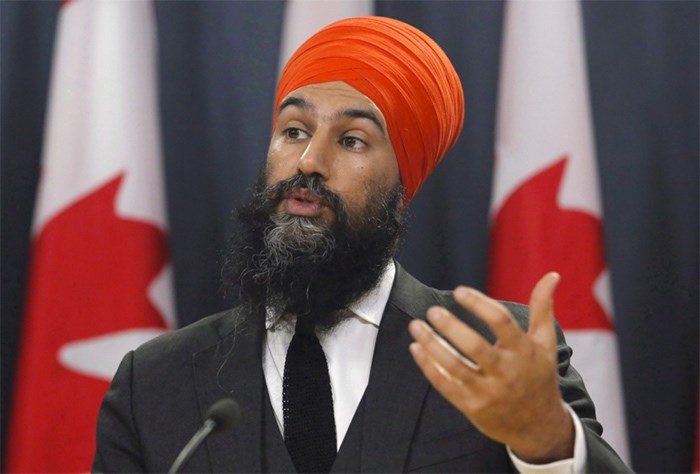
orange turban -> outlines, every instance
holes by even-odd
[[[388,133],[396,155],[403,184],[406,190],[406,203],[410,200],[447,151],[453,146],[463,126],[464,110],[464,98],[460,80],[450,61],[440,47],[423,32],[398,20],[381,17],[359,17],[339,21],[326,26],[302,44],[287,63],[279,82],[275,103],[275,117],[283,99],[291,92],[306,85],[334,81],[343,81],[371,99],[382,112],[386,120]]]

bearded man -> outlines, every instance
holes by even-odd
[[[463,124],[464,100],[460,80],[444,52],[426,35],[407,24],[387,18],[371,17],[339,21],[325,28],[303,44],[287,64],[278,86],[274,123],[266,164],[252,199],[238,213],[240,233],[234,241],[223,273],[240,297],[241,305],[149,342],[124,358],[100,410],[95,471],[165,471],[196,429],[208,407],[223,396],[237,399],[244,415],[233,431],[212,437],[182,468],[197,472],[387,472],[410,471],[449,472],[607,472],[628,470],[600,435],[602,431],[580,377],[569,364],[570,351],[552,316],[553,293],[559,279],[556,273],[546,274],[533,290],[530,311],[522,305],[495,301],[475,290],[461,287],[450,293],[429,288],[410,276],[393,260],[401,236],[406,205],[457,138]]]

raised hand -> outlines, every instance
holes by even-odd
[[[479,317],[488,325],[497,339],[493,345],[443,307],[430,307],[427,317],[439,335],[423,321],[415,320],[410,323],[409,330],[416,341],[409,346],[414,360],[432,385],[485,435],[510,447],[514,454],[524,461],[534,463],[546,463],[573,456],[574,434],[573,421],[561,398],[558,383],[556,343],[553,310],[553,295],[559,280],[559,274],[549,272],[537,284],[531,293],[529,330],[523,331],[508,310],[500,303],[476,290],[458,286],[453,295],[459,304]],[[445,340],[470,359],[466,359],[447,344]]]

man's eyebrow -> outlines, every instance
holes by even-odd
[[[298,97],[290,96],[283,100],[280,105],[278,110],[278,114],[282,112],[283,109],[289,106],[295,106],[303,109],[312,110],[314,109],[313,105],[309,103],[305,100]]]
[[[379,129],[383,135],[387,135],[385,129],[381,121],[377,115],[373,111],[365,109],[355,109],[351,108],[349,109],[345,109],[341,111],[337,114],[338,118],[342,117],[353,118],[364,118],[369,120],[373,122]]]
[[[372,110],[353,108],[349,108],[338,111],[335,118],[362,118],[367,119],[373,122],[381,132],[382,134],[386,136],[386,130],[379,117]],[[304,99],[299,97],[290,96],[283,100],[280,105],[278,112],[278,116],[286,107],[292,106],[313,112],[315,110],[315,106]]]

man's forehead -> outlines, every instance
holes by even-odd
[[[328,82],[311,84],[300,87],[290,92],[280,103],[278,113],[291,106],[304,109],[316,113],[331,113],[338,116],[347,116],[361,118],[367,118],[375,122],[384,133],[386,132],[386,120],[381,110],[369,97],[343,81],[332,81]]]
[[[308,84],[293,90],[282,100],[282,105],[289,98],[293,97],[303,99],[312,104],[323,101],[335,103],[344,103],[348,102],[371,107],[381,112],[373,100],[344,81],[331,81],[312,84]]]

